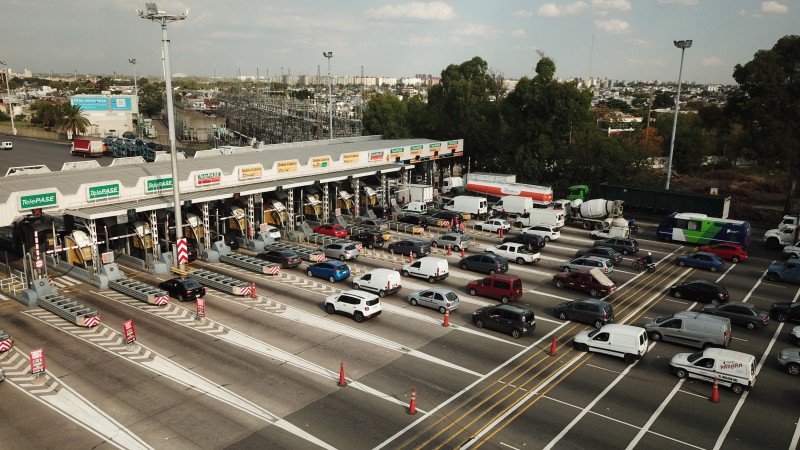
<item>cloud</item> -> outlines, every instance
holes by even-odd
[[[780,14],[784,14],[788,12],[788,6],[781,4],[776,1],[766,1],[761,4],[761,12],[764,13]]]
[[[443,2],[436,1],[430,2],[415,2],[393,5],[388,5],[373,9],[368,9],[366,12],[367,17],[381,19],[391,19],[395,20],[402,19],[433,21],[447,21],[453,19],[456,15],[454,9],[449,5]]]
[[[399,43],[404,46],[423,47],[428,47],[438,45],[442,42],[438,37],[432,36],[416,35],[411,35]]]
[[[468,23],[458,27],[451,35],[450,42],[463,45],[473,45],[489,39],[495,39],[501,32],[501,30],[480,24]]]
[[[658,3],[663,4],[677,4],[690,6],[698,4],[698,0],[658,0]]]
[[[723,66],[725,65],[722,59],[718,57],[707,57],[701,59],[701,65],[711,67]]]
[[[509,33],[511,36],[519,38],[523,38],[526,37],[526,33],[525,30],[521,29],[516,29],[518,30],[514,30]]]
[[[554,3],[548,3],[539,7],[538,11],[538,15],[544,17],[559,17],[579,15],[589,8],[588,4],[580,0],[569,4],[561,5],[557,5]]]
[[[595,26],[598,30],[616,34],[626,34],[630,32],[630,26],[628,22],[623,20],[615,19],[609,20],[597,20],[594,22]]]
[[[592,6],[594,9],[607,11],[610,10],[627,11],[631,10],[631,5],[629,0],[592,0]]]
[[[650,45],[650,41],[640,38],[632,38],[625,41],[629,44],[635,46],[645,46]]]
[[[512,16],[517,17],[531,17],[535,14],[531,11],[525,10],[519,10],[512,13]]]

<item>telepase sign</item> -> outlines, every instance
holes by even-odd
[[[111,184],[107,184],[94,186],[88,186],[88,200],[95,200],[105,198],[119,197],[120,193],[120,188],[118,183]]]
[[[19,197],[20,201],[19,208],[21,211],[52,206],[56,206],[58,204],[57,195],[57,191],[49,192],[25,195]]]

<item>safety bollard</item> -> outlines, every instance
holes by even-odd
[[[254,299],[256,298],[256,286],[255,282],[250,282],[251,292],[251,298]]]
[[[711,396],[709,400],[714,403],[719,403],[719,394],[718,381],[717,377],[714,377]]]
[[[557,337],[558,336],[554,335],[553,336],[549,353],[550,356],[554,356],[556,355]]]

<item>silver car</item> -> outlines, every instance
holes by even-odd
[[[364,227],[383,231],[384,230],[388,230],[389,228],[388,222],[383,219],[364,219],[359,222],[358,225]]]
[[[784,367],[787,372],[792,375],[800,375],[800,348],[789,348],[781,351],[778,357],[778,361],[781,366]]]
[[[343,261],[357,258],[360,254],[357,244],[352,242],[334,242],[318,248],[318,250],[322,251],[327,258],[336,259]]]
[[[449,289],[443,288],[432,288],[408,295],[408,300],[412,306],[422,305],[431,308],[436,309],[443,314],[448,310],[453,311],[457,309],[459,305],[459,299],[456,293]]]
[[[447,248],[448,246],[454,251],[458,252],[462,249],[468,249],[470,245],[469,235],[458,233],[448,233],[432,238],[430,245],[433,247],[438,247]]]
[[[561,271],[568,272],[576,270],[590,270],[594,268],[599,268],[604,274],[609,274],[613,272],[613,267],[607,259],[593,256],[585,256],[572,259],[561,264],[560,267]]]

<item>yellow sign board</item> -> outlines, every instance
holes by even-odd
[[[348,153],[343,155],[343,161],[345,164],[349,164],[358,163],[360,160],[360,153]]]
[[[290,172],[294,172],[298,170],[298,160],[292,160],[290,161],[279,161],[277,164],[279,173]]]
[[[239,168],[239,180],[245,180],[250,179],[261,178],[263,173],[263,167],[259,164],[260,165],[248,166]]]
[[[315,168],[321,168],[330,167],[331,165],[331,157],[327,155],[325,156],[316,157],[312,158],[312,167]]]

